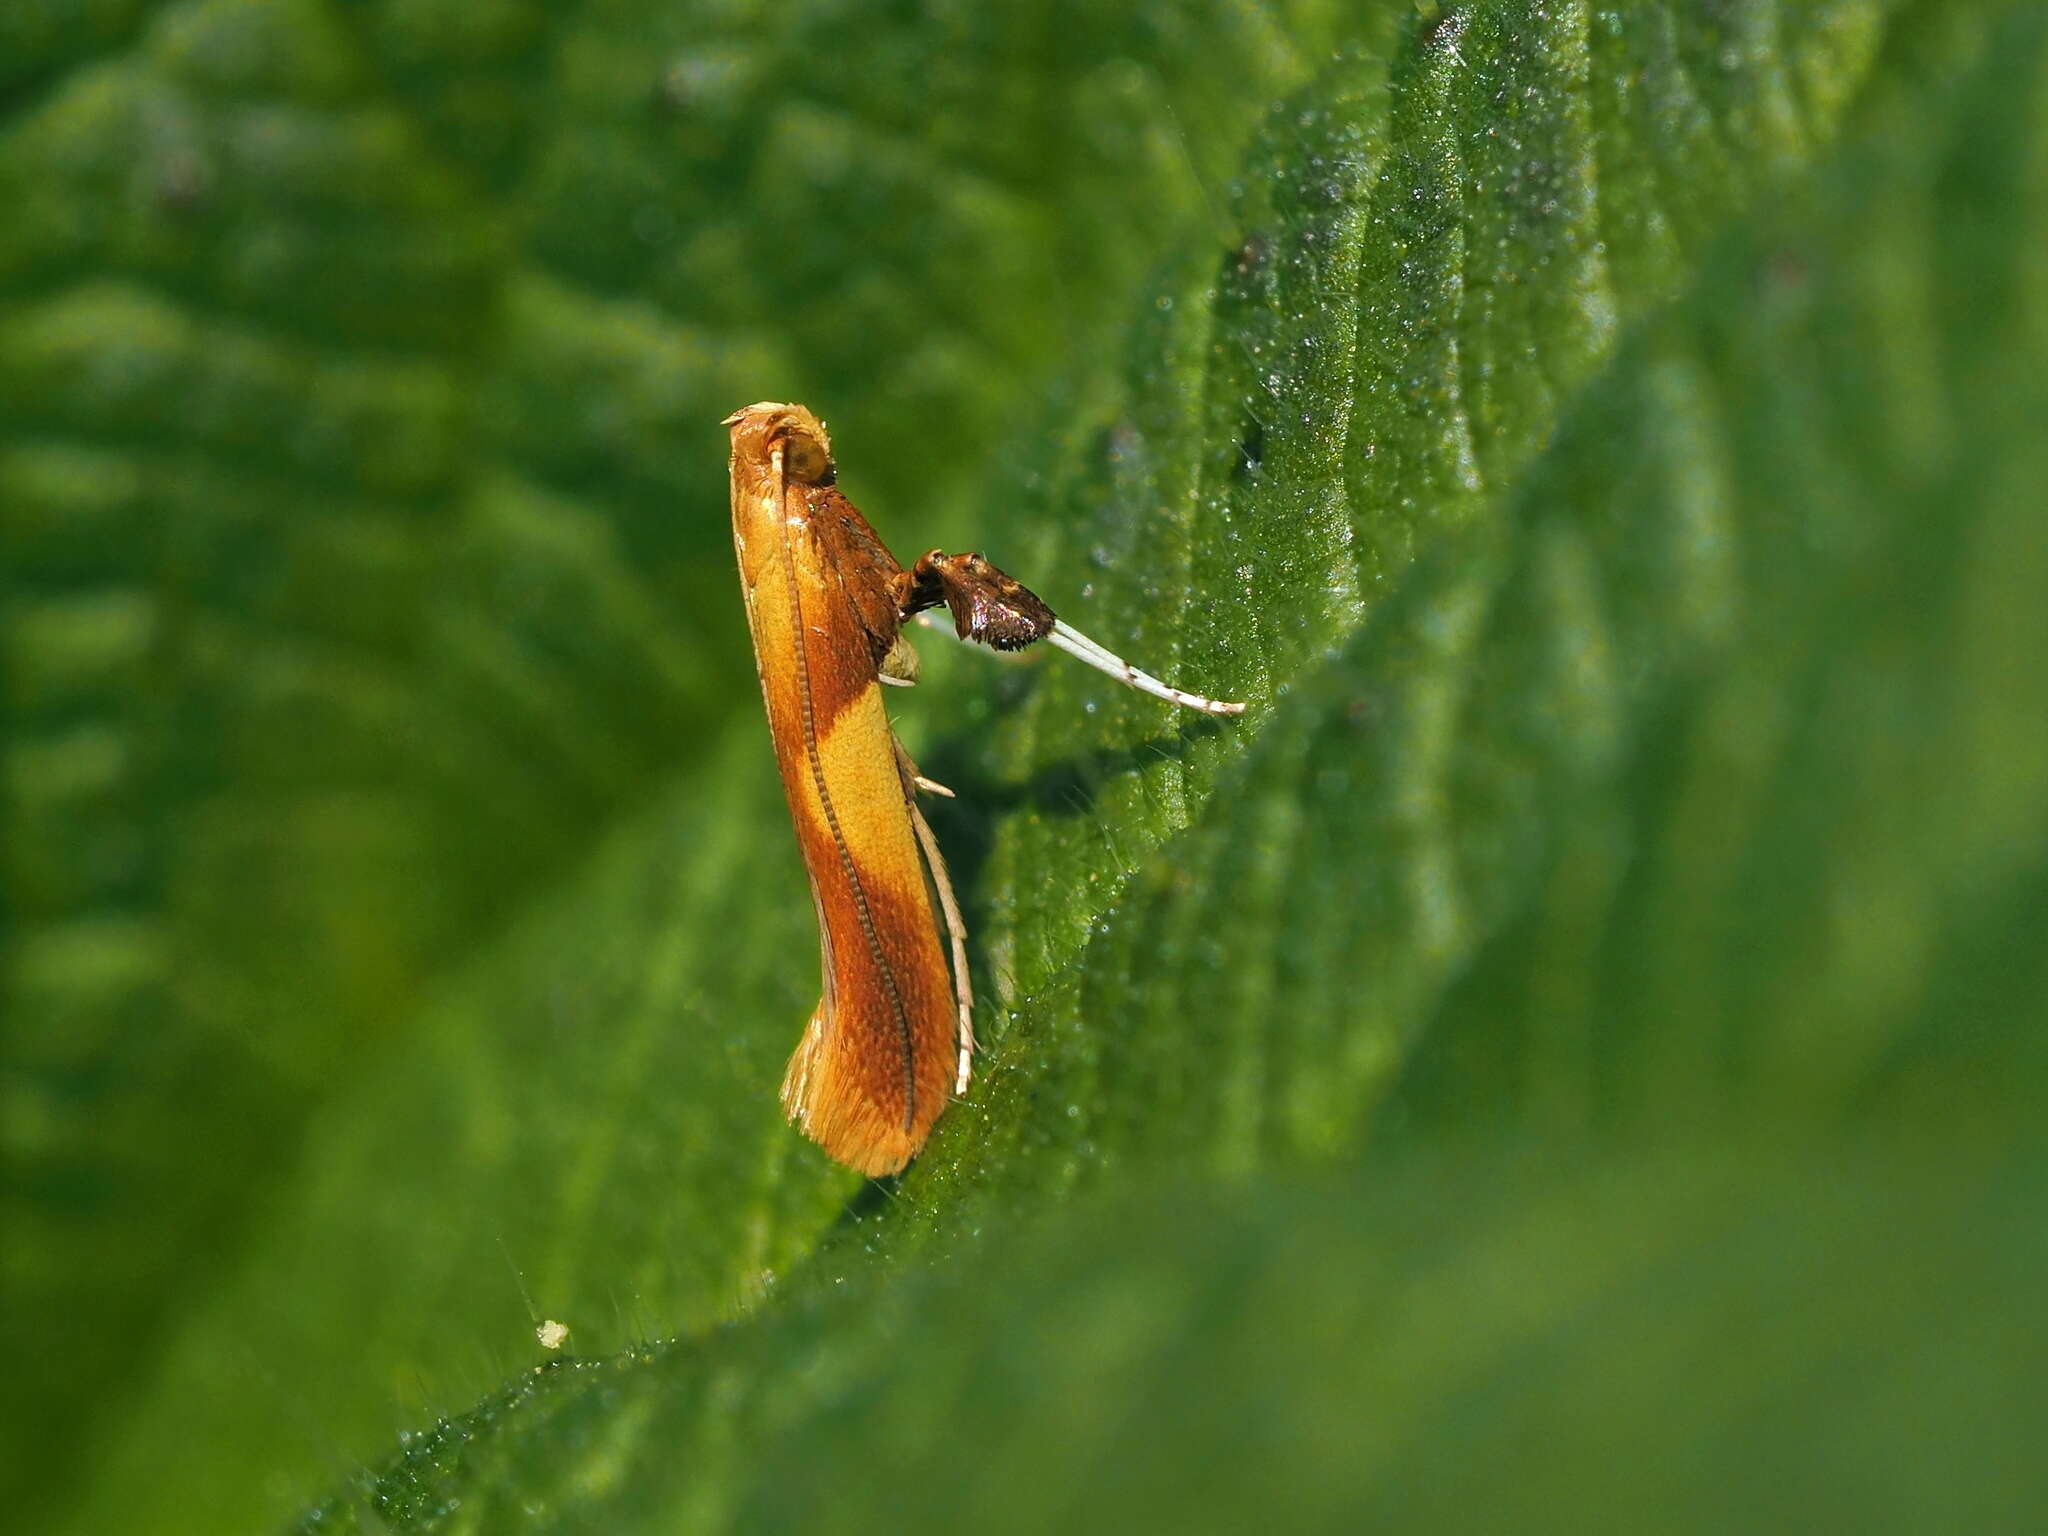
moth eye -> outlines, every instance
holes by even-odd
[[[814,438],[799,432],[792,432],[784,439],[784,465],[786,474],[791,478],[804,483],[822,483],[830,476],[831,462],[823,446]]]

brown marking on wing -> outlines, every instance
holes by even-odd
[[[901,568],[854,505],[833,485],[808,488],[804,494],[810,536],[815,540],[819,558],[835,572],[846,600],[867,636],[870,659],[877,667],[900,631],[902,622],[893,588]]]

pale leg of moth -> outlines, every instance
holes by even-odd
[[[1242,713],[1248,707],[1242,702],[1219,701],[1173,687],[1133,666],[1104,647],[1056,619],[1046,638],[1050,644],[1140,691],[1183,706],[1214,714],[1231,715]]]
[[[1058,619],[1041,599],[976,553],[949,556],[935,549],[920,557],[913,567],[899,576],[899,608],[903,619],[943,603],[953,614],[957,636],[1009,652],[1042,639],[1137,690],[1182,706],[1224,716],[1244,712],[1244,703],[1215,700],[1170,686],[1129,663]]]
[[[898,633],[878,669],[878,681],[890,686],[909,687],[916,685],[920,671],[917,653],[905,636]],[[898,742],[897,753],[902,770],[917,789],[955,799],[954,790],[920,775]]]
[[[913,796],[907,797],[912,823],[937,894],[949,935],[958,1017],[958,1061],[956,1073],[956,1095],[964,1095],[969,1085],[974,1048],[971,979],[968,969],[965,926],[937,840]],[[895,745],[901,771],[909,785],[952,798],[955,792],[922,776],[899,742]]]

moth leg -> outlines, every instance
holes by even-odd
[[[1189,708],[1220,715],[1243,713],[1244,703],[1215,700],[1174,687],[1141,670],[1058,619],[1041,599],[978,554],[948,555],[932,549],[898,577],[900,614],[903,619],[943,603],[952,613],[959,638],[984,643],[1000,651],[1016,650],[1042,639],[1137,690]]]
[[[1057,620],[1047,638],[1054,646],[1140,691],[1186,707],[1217,715],[1243,714],[1247,706],[1242,702],[1220,701],[1176,688],[1135,667],[1096,642]]]
[[[916,790],[948,798],[957,798],[954,791],[941,783],[923,776],[909,756],[898,739],[894,744],[906,799],[914,803]]]
[[[949,936],[958,1018],[958,1059],[955,1095],[964,1095],[970,1083],[972,1058],[975,1047],[972,1018],[972,990],[966,950],[966,929],[937,840],[913,795],[906,790],[906,800],[920,848],[940,901]],[[900,770],[907,786],[926,788],[951,797],[953,792],[923,777],[898,741],[896,749]]]
[[[903,619],[942,604],[951,611],[958,636],[1005,652],[1020,649],[1051,634],[1057,622],[1051,609],[1038,596],[974,552],[950,555],[935,549],[923,554],[903,576],[903,592],[900,608]]]
[[[898,632],[878,667],[878,681],[886,685],[907,687],[916,685],[921,671],[918,654],[907,638]]]

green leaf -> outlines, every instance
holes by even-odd
[[[1942,1518],[1982,1527],[2023,1526],[2040,1492],[2037,1282],[2043,1260],[2040,1159],[1996,1182],[1932,1144],[1823,1164],[1750,1148],[1612,1161],[1571,1159],[1524,1141],[1484,1156],[1387,1160],[1368,1178],[1248,1200],[1161,1185],[1033,1234],[994,1233],[969,1261],[824,1294],[687,1345],[534,1369],[468,1414],[419,1435],[358,1503],[326,1506],[301,1530],[667,1530],[708,1528],[1241,1529],[1277,1519],[1292,1529],[1345,1529],[1377,1523],[1580,1530],[1590,1508],[1614,1527],[1710,1531],[1753,1522],[1915,1529]]]
[[[2032,1232],[2040,1217],[2042,832],[2048,801],[2039,617],[2043,301],[2038,87],[2048,28],[2021,11],[1895,34],[1836,155],[1721,242],[1678,304],[1617,300],[1645,317],[1580,386],[1546,432],[1503,402],[1499,482],[1278,699],[1253,743],[1188,795],[1186,765],[1106,767],[1099,792],[1062,817],[1030,799],[998,821],[977,883],[1017,985],[982,1091],[949,1118],[892,1203],[845,1224],[788,1298],[729,1333],[540,1375],[426,1436],[324,1518],[482,1530],[520,1510],[560,1529],[904,1523],[1229,1525],[1281,1506],[1314,1520],[1471,1518],[1577,1527],[1585,1501],[1651,1528],[1776,1518],[1902,1525],[1933,1509],[1999,1524],[2038,1499]],[[996,792],[1103,744],[1027,731],[1094,680],[1050,675],[982,757]],[[1221,511],[1316,504],[1310,475],[1277,476]],[[1106,801],[1149,772],[1186,774],[1150,818]],[[1300,1193],[1295,1169],[1362,1161],[1338,1192]],[[1260,653],[1218,651],[1247,678],[1290,639],[1273,615]],[[1158,726],[1140,703],[1102,705],[1127,742]],[[1215,1186],[1195,1204],[1147,1208],[1199,1173]],[[1111,431],[1111,474],[1143,450]]]
[[[9,1368],[0,1496],[29,1525],[116,1463],[175,1467],[101,1488],[108,1521],[156,1499],[212,1530],[295,1509],[343,1454],[367,1455],[413,1412],[391,1393],[466,1401],[498,1374],[496,1325],[440,1324],[441,1355],[359,1354],[325,1324],[263,1346],[259,1375],[323,1409],[287,1451],[274,1396],[240,1392],[234,1433],[194,1457],[185,1430],[218,1394],[190,1344],[239,1274],[260,1272],[316,1185],[337,1189],[319,1128],[361,1115],[404,1074],[422,1027],[498,1037],[425,1001],[501,953],[505,928],[552,910],[616,841],[703,797],[732,711],[757,707],[732,585],[717,420],[763,394],[814,400],[868,450],[879,490],[943,527],[992,440],[1186,227],[1256,111],[1305,75],[1337,8],[950,6],[879,19],[862,7],[446,0],[88,0],[0,7],[0,786],[4,1294],[11,1314],[35,1319]],[[617,1312],[669,1329],[740,1288],[711,1246],[674,1267],[697,1278]],[[302,1322],[372,1312],[390,1297],[342,1293],[330,1251]],[[601,1243],[591,1265],[630,1271],[646,1253]],[[786,1028],[794,978],[759,1018]],[[363,1267],[390,1276],[391,1255],[372,1242]],[[506,1210],[450,1183],[455,1206]],[[356,1169],[404,1158],[362,1146]]]
[[[46,924],[9,964],[86,1019],[176,967],[178,1014],[244,1075],[184,1110],[188,1141],[299,1151],[262,1187],[214,1174],[210,1229],[169,1208],[146,1276],[169,1282],[132,1412],[94,1427],[95,1486],[76,1527],[230,1527],[284,1514],[399,1428],[440,1421],[318,1511],[322,1529],[668,1528],[733,1522],[1226,1525],[1273,1512],[1579,1525],[1589,1505],[1636,1524],[2000,1522],[2037,1503],[2039,1138],[2048,732],[2041,682],[2043,320],[2042,24],[2024,7],[1811,10],[1469,6],[1370,31],[1273,110],[1235,181],[1228,247],[1192,241],[1154,277],[1121,363],[1076,359],[1048,416],[995,462],[983,546],[1087,630],[1168,677],[1256,702],[1241,722],[1194,721],[1057,662],[1018,666],[980,688],[944,653],[906,712],[924,768],[962,793],[934,815],[970,902],[986,1052],[977,1086],[887,1198],[864,1193],[776,1121],[773,1082],[814,990],[813,938],[757,720],[721,721],[751,680],[673,595],[726,584],[716,503],[669,424],[678,381],[803,353],[821,388],[879,334],[916,354],[935,314],[975,331],[972,266],[877,297],[907,256],[835,262],[808,213],[854,213],[771,178],[730,199],[769,222],[689,236],[765,285],[679,338],[685,288],[627,238],[633,210],[718,185],[715,155],[679,172],[605,146],[636,130],[601,87],[650,41],[581,29],[553,55],[575,133],[430,85],[449,53],[543,20],[436,33],[424,6],[350,12],[351,39],[448,181],[407,193],[428,223],[497,205],[539,209],[516,233],[478,216],[497,297],[487,326],[427,303],[456,364],[307,362],[279,312],[224,346],[191,292],[120,280],[16,305],[0,381],[40,433],[7,471],[107,520],[180,505],[166,572],[224,580],[196,511],[220,504],[275,541],[281,490],[352,485],[268,616],[359,645],[345,731],[284,694],[199,806],[141,797],[214,873],[167,946],[144,900],[118,924]],[[29,610],[30,710],[50,795],[93,780],[80,696],[137,711],[165,618],[128,589],[86,582]],[[910,486],[964,475],[1022,393],[1022,369],[957,414],[905,411],[889,385],[833,421],[851,492],[908,548]],[[801,18],[785,59],[858,35],[861,113],[915,143],[906,83],[1019,41],[969,12],[888,33]],[[229,96],[279,69],[328,104],[364,86],[340,40],[240,53],[186,41],[217,6],[175,10],[152,44]],[[1134,32],[1212,93],[1255,33],[1277,84],[1342,27],[1304,14],[1271,31],[1223,6],[1203,24]],[[453,491],[426,565],[360,532],[440,474]],[[786,91],[779,65],[699,49],[665,88]],[[1101,211],[1085,245],[1131,214],[1087,174],[1090,118],[1041,187]],[[332,967],[332,997],[258,1054],[236,1032],[308,992],[307,958]],[[42,558],[100,572],[73,517],[17,520]],[[817,305],[785,317],[751,244],[760,229]],[[179,1122],[135,1114],[130,1167],[163,1170]],[[568,1321],[574,1360],[517,1372],[539,1317]],[[1065,75],[1023,67],[929,87],[949,102]],[[148,467],[151,423],[186,402],[206,429]],[[1033,38],[1100,62],[1102,38],[1053,11]],[[1096,253],[1087,304],[1111,314],[1132,259]],[[322,393],[312,435],[275,413],[303,379]],[[845,142],[796,109],[777,128],[797,150]],[[412,576],[332,592],[335,558]],[[245,1239],[203,1264],[188,1255],[228,1214]],[[1066,101],[1128,100],[1108,64]],[[278,665],[214,635],[215,669]],[[1016,307],[1002,348],[1052,350]],[[274,891],[295,898],[251,944],[244,927]],[[666,533],[658,509],[688,495],[705,515]],[[50,1243],[42,1293],[81,1269]]]

